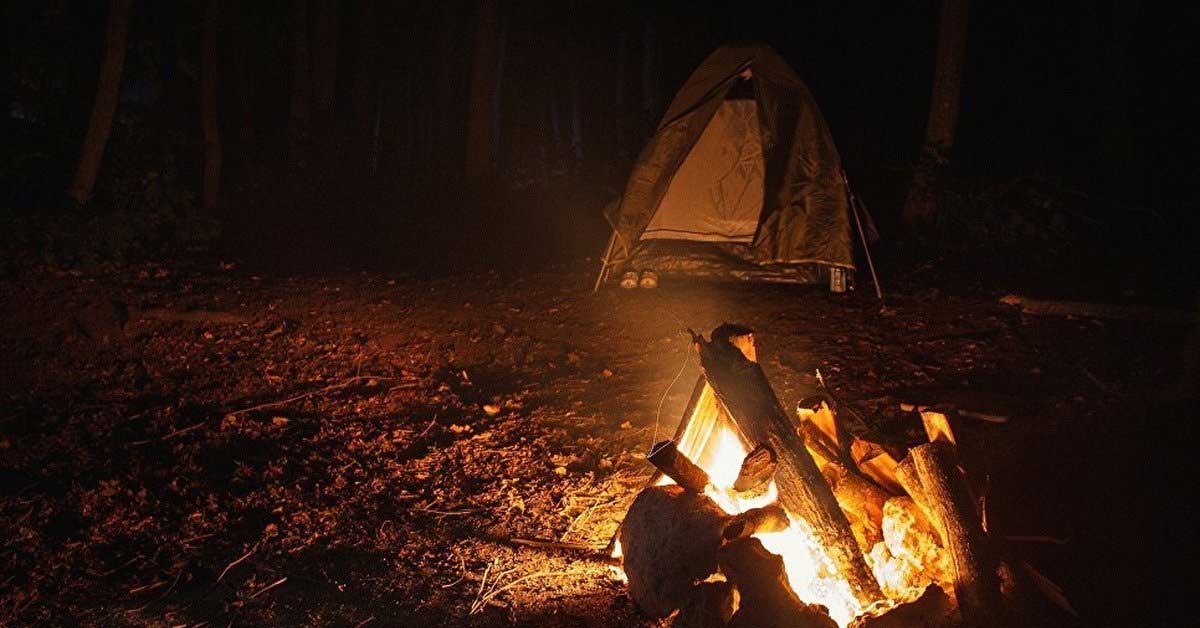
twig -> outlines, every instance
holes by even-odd
[[[473,602],[470,614],[473,615],[478,613],[498,595],[508,590],[526,580],[542,577],[566,576],[571,574],[565,571],[555,572],[551,572],[544,571],[532,573],[516,579],[501,587],[494,587],[486,594],[478,598]]]
[[[356,375],[340,382],[312,391],[277,401],[260,404],[228,413],[235,416],[259,410],[283,406],[294,402],[325,393],[343,389],[359,381],[367,380],[388,381],[393,381],[397,378],[368,375]]]
[[[288,577],[283,577],[255,593],[248,598],[253,599],[274,588],[282,584],[287,581]]]
[[[160,438],[160,440],[168,440],[187,433],[198,429],[204,426],[206,422],[201,422],[188,427],[176,430]]]
[[[256,542],[252,548],[245,554],[239,558],[228,564],[218,577],[216,581],[218,584],[231,569],[251,556],[256,551],[259,544]]]
[[[360,628],[371,622],[375,620],[375,616],[372,615],[358,624],[356,624],[354,628]]]
[[[461,555],[455,554],[460,560],[460,569],[461,573],[460,577],[456,580],[450,583],[441,586],[441,588],[446,589],[454,586],[463,581],[466,577],[466,572],[465,559]]]
[[[582,543],[515,537],[511,537],[506,540],[513,545],[544,549],[570,551],[579,551],[598,552],[604,548]]]

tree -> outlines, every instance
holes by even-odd
[[[466,172],[468,179],[476,182],[487,179],[492,175],[494,168],[492,157],[492,120],[497,93],[496,58],[498,53],[497,0],[484,0],[479,3],[475,33],[475,47],[472,66],[466,154]]]
[[[336,0],[318,0],[315,7],[312,54],[312,78],[315,120],[317,124],[318,134],[326,141],[332,139],[337,78],[339,31],[339,7]]]
[[[903,212],[904,222],[911,226],[930,220],[937,212],[937,192],[943,180],[954,141],[959,111],[960,95],[965,53],[968,18],[968,0],[942,0],[934,77],[925,139],[912,179]]]
[[[305,165],[306,155],[309,141],[311,110],[311,94],[310,59],[308,33],[308,13],[307,0],[293,0],[292,11],[292,22],[293,50],[291,96],[288,139],[289,143],[289,160],[292,167]]]
[[[101,67],[96,95],[74,177],[67,193],[76,203],[83,205],[91,198],[118,103],[120,86],[127,46],[128,24],[132,0],[110,0],[104,48],[104,56]]]
[[[210,212],[216,209],[219,195],[222,153],[218,124],[217,24],[218,18],[218,0],[207,0],[203,21],[202,32],[201,103],[201,120],[204,144],[204,163],[202,197],[202,207]]]

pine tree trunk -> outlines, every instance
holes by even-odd
[[[218,0],[207,0],[203,21],[202,43],[201,96],[201,119],[204,142],[204,167],[202,197],[202,207],[209,212],[215,210],[218,203],[219,195],[222,154],[218,123],[218,76],[217,41]]]
[[[310,58],[308,34],[308,7],[307,0],[293,0],[292,23],[293,49],[291,97],[289,127],[289,162],[292,167],[304,167],[306,163],[309,140],[311,116],[311,95]]]
[[[106,31],[104,57],[101,67],[96,96],[74,177],[67,195],[82,206],[91,198],[119,99],[119,91],[127,44],[129,14],[132,0],[111,0]]]
[[[496,0],[484,0],[479,3],[475,32],[475,45],[472,68],[466,153],[466,175],[471,182],[478,183],[490,178],[494,170],[492,156],[492,121],[497,90],[497,79],[494,70],[497,66],[496,58],[498,45],[497,4]]]
[[[961,85],[965,54],[968,18],[968,0],[942,0],[935,69],[925,141],[916,165],[903,212],[903,220],[910,226],[931,220],[937,212],[938,191],[949,163],[950,152],[953,146],[959,113]]]

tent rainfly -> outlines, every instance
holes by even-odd
[[[613,231],[602,261],[596,289],[614,272],[651,270],[667,275],[815,284],[829,278],[830,269],[854,272],[851,220],[857,219],[834,142],[814,99],[792,68],[768,45],[754,44],[719,47],[697,68],[676,95],[652,138],[638,157],[622,196],[604,211]],[[867,234],[875,235],[870,219],[865,216]]]

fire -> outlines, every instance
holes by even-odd
[[[922,528],[911,499],[897,498],[896,503],[888,502],[883,523],[884,541],[878,543],[865,556],[888,599],[882,607],[863,608],[852,593],[849,584],[839,573],[839,567],[818,542],[805,521],[789,512],[791,526],[784,531],[756,534],[766,549],[782,557],[790,586],[804,602],[824,605],[836,623],[844,628],[855,618],[867,612],[877,613],[897,603],[911,600],[931,581],[942,582],[946,573],[945,554],[937,544],[931,530]],[[743,459],[751,451],[742,435],[728,425],[718,422],[711,430],[694,462],[708,473],[711,483],[705,493],[724,510],[731,515],[775,503],[778,493],[773,480],[764,493],[747,498],[732,489]],[[672,484],[672,480],[664,476],[658,480],[657,485]],[[684,452],[689,438],[689,433],[679,442]]]

